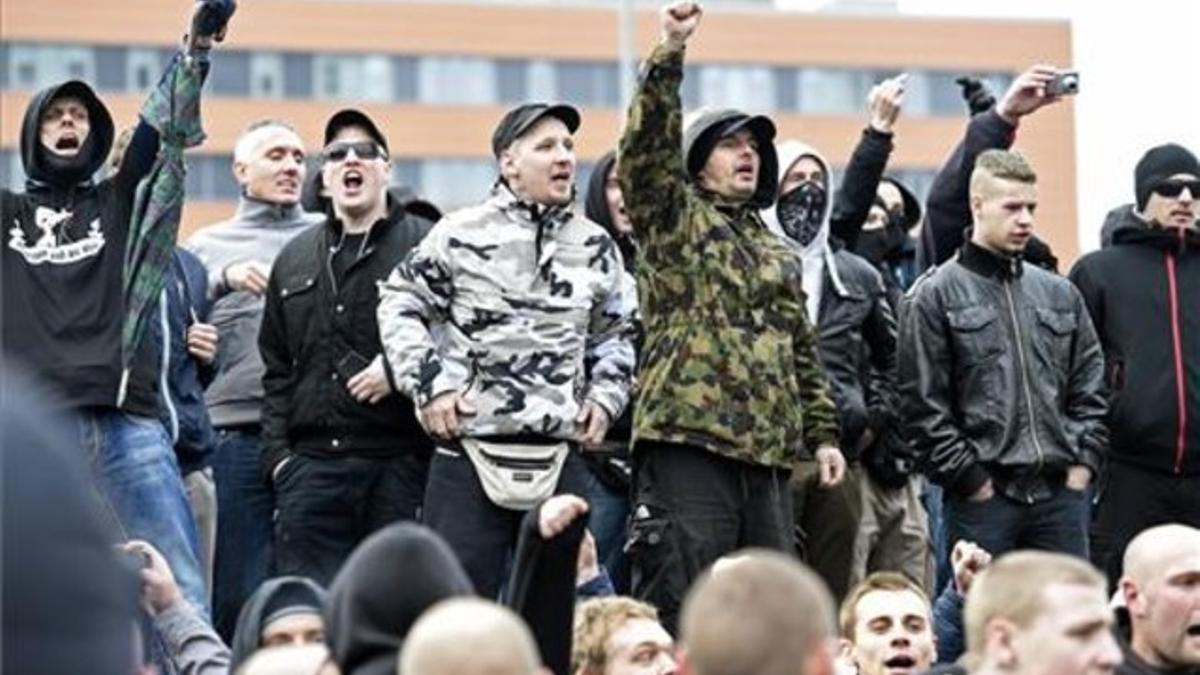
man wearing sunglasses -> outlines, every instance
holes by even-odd
[[[368,116],[357,110],[341,110],[327,122],[318,186],[325,208],[325,221],[299,234],[282,249],[271,269],[258,345],[265,367],[262,441],[264,467],[274,484],[278,511],[275,534],[277,574],[306,576],[326,586],[355,545],[373,531],[400,519],[415,519],[422,501],[430,451],[429,442],[414,417],[412,403],[396,391],[384,362],[376,320],[377,286],[429,231],[430,224],[387,196],[391,166],[386,138]]]
[[[581,493],[586,477],[578,446],[596,447],[626,404],[635,361],[633,343],[636,298],[616,243],[603,228],[573,211],[575,171],[574,135],[581,118],[572,106],[530,103],[514,108],[502,118],[491,138],[500,174],[489,196],[480,204],[447,215],[381,288],[379,323],[389,363],[403,392],[416,399],[423,426],[437,441],[422,518],[454,548],[480,595],[495,598],[524,511],[555,492]]]
[[[1149,149],[1135,167],[1135,209],[1123,213],[1112,234],[1112,246],[1080,258],[1069,277],[1081,289],[1105,351],[1106,377],[1111,402],[1109,420],[1111,439],[1106,490],[1102,490],[1093,529],[1093,560],[1113,580],[1120,578],[1121,554],[1132,537],[1150,526],[1173,522],[1200,527],[1200,230],[1196,224],[1200,209],[1200,163],[1192,152],[1174,143]]]

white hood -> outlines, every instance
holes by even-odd
[[[811,146],[796,140],[789,140],[776,144],[776,150],[780,167],[777,179],[777,186],[782,184],[784,176],[800,158],[810,156],[821,165],[825,176],[826,202],[821,224],[817,234],[807,246],[803,246],[786,235],[779,221],[775,205],[760,211],[767,228],[782,238],[799,253],[802,259],[803,285],[806,296],[806,308],[810,321],[815,326],[818,320],[818,314],[824,283],[824,274],[827,268],[830,279],[840,294],[846,293],[837,271],[829,244],[830,218],[833,209],[834,195],[829,164],[821,153]]]

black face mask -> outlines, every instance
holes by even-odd
[[[904,228],[904,214],[898,209],[889,211],[886,225],[882,228],[874,230],[863,230],[858,237],[855,252],[877,266],[901,253],[907,234]]]
[[[777,215],[785,234],[803,246],[808,246],[816,237],[820,230],[825,212],[827,197],[825,188],[816,182],[806,181],[779,198],[777,206]]]

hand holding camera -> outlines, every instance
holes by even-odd
[[[1005,121],[1016,126],[1021,118],[1045,106],[1058,102],[1065,95],[1072,95],[1078,92],[1079,76],[1075,71],[1063,71],[1055,67],[1039,63],[1018,76],[1000,101],[997,112]]]

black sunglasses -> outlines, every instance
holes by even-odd
[[[336,142],[329,145],[323,150],[322,155],[324,161],[340,162],[345,160],[352,149],[356,156],[361,160],[387,159],[387,154],[375,141],[360,141],[358,142]]]
[[[1167,198],[1174,198],[1179,196],[1186,187],[1194,199],[1200,199],[1200,179],[1169,179],[1154,185],[1153,192]]]

